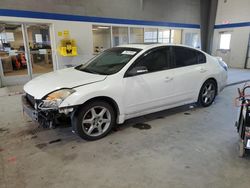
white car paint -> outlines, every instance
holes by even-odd
[[[35,99],[40,99],[49,93],[56,90],[63,88],[72,88],[81,85],[83,85],[99,81],[103,81],[107,76],[103,75],[96,75],[78,71],[73,68],[67,68],[69,69],[64,69],[49,73],[37,77],[30,81],[24,86],[24,90],[31,95],[35,97]]]
[[[156,47],[167,46],[162,44],[144,45],[137,45],[131,44],[129,45],[123,45],[119,47],[138,48],[142,50],[134,57],[118,72],[112,75],[100,75],[79,71],[72,68],[65,69],[43,75],[34,79],[27,83],[24,87],[25,92],[31,95],[36,99],[42,99],[48,94],[56,90],[63,88],[74,88],[75,92],[69,96],[60,104],[59,109],[63,109],[70,107],[84,104],[87,101],[96,97],[109,97],[116,103],[119,110],[117,119],[117,123],[122,123],[127,119],[154,112],[190,103],[196,102],[202,85],[208,78],[213,78],[217,81],[218,87],[218,92],[222,90],[225,87],[227,79],[227,73],[218,62],[218,59],[203,52],[207,58],[207,63],[177,68],[129,77],[124,77],[125,73],[135,60],[148,50]]]

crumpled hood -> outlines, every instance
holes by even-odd
[[[42,98],[49,93],[62,88],[71,88],[96,82],[104,80],[107,76],[103,75],[93,74],[77,70],[73,68],[66,68],[68,69],[64,69],[49,73],[45,74],[44,74],[33,79],[26,84],[24,86],[24,91],[37,99],[41,99]]]

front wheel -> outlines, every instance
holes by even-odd
[[[76,115],[75,120],[73,123],[74,128],[77,134],[82,138],[86,140],[96,140],[105,137],[111,130],[115,123],[115,113],[112,107],[112,106],[105,102],[101,101],[95,101],[87,104],[83,106],[83,107]]]
[[[204,106],[202,107],[207,107],[211,105],[213,103],[216,96],[217,90],[217,86],[215,81],[213,80],[207,80],[202,86],[199,94],[199,98],[198,101],[199,105]]]

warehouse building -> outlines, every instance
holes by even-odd
[[[249,187],[250,181],[249,175],[250,125],[249,117],[250,101],[250,0],[88,0],[71,1],[67,0],[1,0],[0,5],[0,187],[127,187]]]

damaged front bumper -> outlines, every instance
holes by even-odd
[[[39,104],[43,101],[39,100],[36,100],[31,96],[27,94],[23,94],[25,95],[22,95],[22,103],[23,113],[24,113],[35,122],[39,123],[42,127],[47,128],[55,128],[55,127],[58,123],[58,118],[64,115],[65,116],[69,115],[74,109],[73,107],[69,108],[55,109],[51,109],[47,110],[43,109],[39,109]]]
[[[24,113],[33,120],[33,121],[38,122],[38,112],[34,107],[34,105],[33,107],[30,101],[28,101],[28,100],[26,96],[27,95],[22,95],[22,103],[23,113]]]

